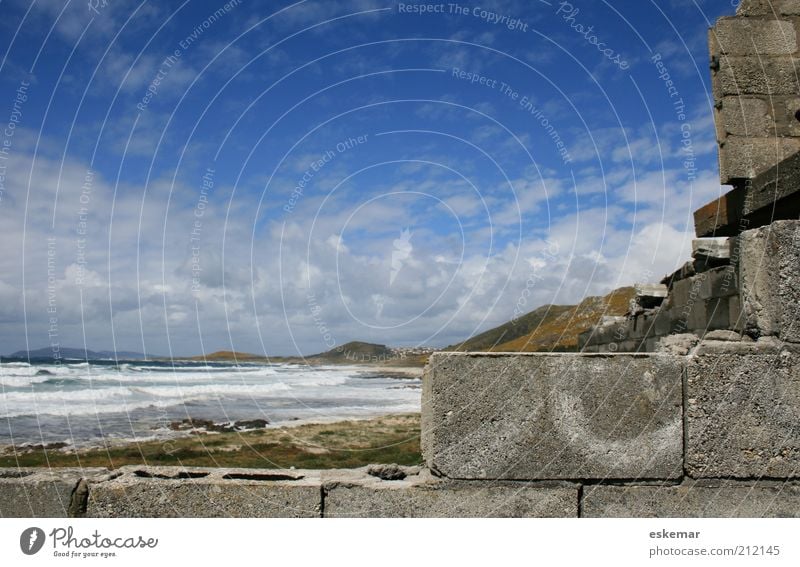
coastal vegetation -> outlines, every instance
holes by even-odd
[[[402,414],[370,419],[263,429],[253,431],[220,433],[201,429],[190,432],[185,436],[173,439],[79,449],[60,446],[8,447],[0,451],[0,467],[105,467],[113,469],[126,465],[163,465],[214,467],[325,469],[332,468],[353,468],[375,463],[394,463],[402,465],[421,465],[419,414]]]

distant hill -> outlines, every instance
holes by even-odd
[[[61,358],[70,359],[93,360],[103,359],[132,360],[141,360],[148,358],[142,353],[126,351],[98,351],[86,350],[82,348],[76,348],[62,347],[57,352]],[[27,351],[21,350],[5,356],[2,358],[39,359],[54,359],[54,350],[50,347],[43,348]]]
[[[518,318],[491,329],[463,342],[445,348],[446,351],[461,351],[484,352],[495,350],[498,346],[528,335],[533,332],[545,322],[570,310],[572,306],[562,306],[546,305]]]
[[[418,362],[415,357],[400,358],[395,350],[384,345],[354,341],[336,347],[328,351],[304,357],[267,357],[249,353],[229,351],[219,351],[205,355],[191,357],[186,360],[201,361],[229,361],[252,362],[290,362],[306,364],[345,364],[368,363],[387,363],[391,365],[397,359],[410,361],[415,366]]]
[[[543,306],[513,321],[504,324],[444,350],[467,351],[515,352],[576,351],[578,335],[593,326],[604,316],[623,316],[628,310],[630,301],[635,296],[634,287],[622,287],[602,297],[595,296],[586,298],[579,305],[565,306]]]
[[[271,360],[264,356],[249,353],[230,351],[217,351],[212,353],[190,357],[185,360],[200,361],[251,361],[267,362]]]
[[[578,335],[598,323],[603,316],[622,316],[628,311],[630,300],[635,297],[634,287],[622,287],[604,296],[587,297],[577,305],[547,305],[462,342],[442,349],[446,351],[497,352],[567,352],[577,350]],[[428,353],[410,352],[401,348],[394,349],[385,345],[353,341],[324,352],[306,357],[269,357],[243,352],[219,351],[186,359],[197,361],[285,362],[315,364],[351,364],[368,363],[389,366],[423,366],[427,361]],[[82,349],[61,348],[61,358],[138,360],[145,359],[142,353],[122,351],[115,353],[108,351],[86,351]],[[52,359],[53,353],[50,347],[28,351],[18,351],[3,358],[29,358]]]
[[[395,351],[385,345],[355,341],[338,346],[328,351],[307,357],[306,360],[310,362],[343,363],[372,362],[382,362],[395,358]]]

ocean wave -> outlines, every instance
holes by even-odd
[[[27,416],[69,416],[73,417],[116,414],[125,414],[137,410],[149,408],[170,408],[201,400],[185,398],[180,400],[135,400],[129,399],[116,402],[112,404],[80,404],[59,405],[51,403],[39,404],[34,410],[28,405],[21,407],[4,407],[0,395],[0,418],[4,419]]]
[[[361,411],[379,414],[383,411],[419,411],[419,390],[391,389],[388,381],[363,379],[357,371],[345,367],[313,368],[298,366],[274,367],[254,366],[243,369],[233,366],[216,367],[192,366],[174,373],[172,368],[153,365],[122,364],[118,367],[111,365],[44,365],[32,366],[21,363],[12,367],[0,365],[0,419],[27,416],[88,416],[115,414],[124,417],[127,412],[149,408],[179,407],[188,404],[208,409],[233,408],[240,402],[263,404],[274,408],[301,406],[314,415],[358,415]],[[116,420],[103,417],[104,426]],[[40,370],[47,370],[50,374],[36,375]]]
[[[211,397],[231,395],[248,396],[261,396],[272,393],[292,390],[290,385],[279,383],[252,385],[224,385],[226,384],[181,386],[169,387],[129,387],[130,391],[140,394],[157,397],[164,397],[181,398],[186,396],[195,397],[199,395]]]

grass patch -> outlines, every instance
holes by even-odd
[[[351,468],[380,463],[395,463],[403,465],[421,464],[419,414],[408,414],[361,421],[306,425],[241,433],[235,432],[210,435],[198,434],[166,441],[151,441],[143,443],[80,450],[56,449],[38,449],[27,451],[17,451],[7,447],[0,455],[0,467],[98,467],[117,468],[124,465],[162,465],[258,468],[310,468],[314,469]]]

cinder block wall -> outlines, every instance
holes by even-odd
[[[799,70],[800,3],[796,0],[742,0],[736,16],[721,18],[710,32],[709,39],[713,90],[716,103],[716,121],[721,179],[723,184],[740,184],[800,151],[800,93]]]

